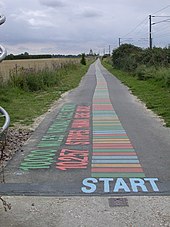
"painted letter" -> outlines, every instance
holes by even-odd
[[[109,191],[110,193],[110,187],[109,182],[114,180],[112,179],[114,178],[99,178],[99,181],[103,181],[104,183],[104,192],[108,193]]]
[[[145,181],[149,181],[152,187],[153,191],[158,192],[159,192],[159,190],[155,182],[156,181],[158,181],[158,178],[144,178]]]
[[[87,193],[91,193],[95,192],[96,188],[96,186],[97,185],[93,184],[98,182],[98,180],[94,178],[88,178],[84,179],[82,183],[83,183],[84,186],[87,186],[85,187],[83,187],[81,188],[82,192]],[[92,183],[91,183],[87,181],[92,181]],[[90,189],[87,188],[88,186],[89,188]]]
[[[125,182],[122,178],[118,178],[116,181],[115,186],[113,191],[116,192],[117,192],[121,189],[122,189],[126,192],[130,192],[130,190],[126,183]]]
[[[148,192],[147,188],[146,188],[144,180],[143,180],[139,178],[131,178],[129,179],[130,181],[132,190],[134,191],[132,192],[138,192],[138,188],[136,187],[140,187],[141,188],[143,192]]]

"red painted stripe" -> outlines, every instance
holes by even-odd
[[[116,152],[112,151],[114,152],[93,152],[93,156],[132,156],[136,155],[136,152]]]
[[[135,168],[137,167],[131,168],[125,168],[121,167],[123,168],[92,168],[92,172],[99,172],[103,173],[108,172],[118,172],[122,173],[125,172],[130,172],[128,173],[132,172],[141,173],[143,172],[143,169],[141,168]]]

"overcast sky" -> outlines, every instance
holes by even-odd
[[[121,38],[121,43],[126,42],[130,42],[135,45],[148,47],[148,15],[150,14],[160,16],[170,16],[170,0],[164,0],[160,1],[156,0],[27,0],[0,0],[0,13],[5,15],[7,19],[5,23],[0,26],[0,44],[3,44],[7,49],[9,53],[17,54],[19,53],[28,52],[34,54],[46,53],[57,54],[78,54],[83,52],[88,53],[90,49],[97,53],[107,53],[110,45],[111,45],[111,49],[118,47],[118,39]],[[170,44],[170,22],[162,22],[152,26],[153,32],[153,41],[154,45],[163,46]],[[156,22],[168,19],[168,17],[154,17],[151,21]]]

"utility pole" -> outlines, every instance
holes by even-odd
[[[109,44],[109,55],[110,57],[111,50],[111,46]]]
[[[103,55],[105,55],[105,47],[103,50]]]
[[[151,21],[152,16],[150,14],[149,17],[149,48],[152,49],[152,19]]]
[[[119,38],[119,48],[121,44],[121,38]]]

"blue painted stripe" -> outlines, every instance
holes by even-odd
[[[107,113],[109,112],[105,113],[99,113],[101,112],[93,114],[94,118],[96,116],[103,116],[101,117],[109,116],[113,116],[117,117],[117,115],[112,113]]]

